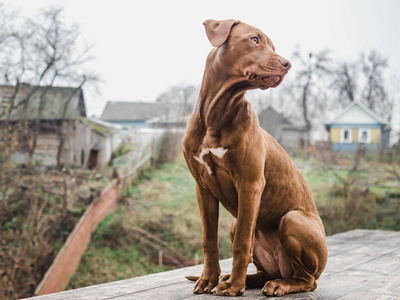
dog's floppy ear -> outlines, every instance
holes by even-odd
[[[203,24],[205,27],[207,36],[211,43],[214,47],[217,47],[221,45],[225,42],[229,35],[232,27],[240,22],[238,21],[230,19],[228,20],[221,21],[211,20],[206,20]]]

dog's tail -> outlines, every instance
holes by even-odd
[[[186,276],[185,278],[191,281],[196,281],[201,277],[199,276]]]

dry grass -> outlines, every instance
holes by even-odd
[[[2,174],[4,178],[0,185],[0,299],[18,299],[31,296],[55,257],[57,252],[65,241],[89,203],[97,196],[101,189],[90,191],[90,181],[91,173],[84,170],[70,170],[69,174],[53,170],[10,169]]]

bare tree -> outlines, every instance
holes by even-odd
[[[385,79],[385,74],[388,66],[387,59],[383,57],[376,51],[373,50],[367,55],[363,52],[356,63],[341,62],[334,71],[333,82],[331,88],[338,93],[338,102],[343,106],[355,101],[363,103],[369,108],[378,114],[386,121],[390,123],[392,118],[394,109],[396,104],[396,96],[388,91],[388,83]]]
[[[88,54],[89,48],[79,51],[78,46],[78,39],[80,35],[79,26],[75,24],[68,26],[62,21],[62,8],[51,7],[42,11],[39,19],[34,21],[30,20],[28,21],[35,30],[35,34],[31,45],[38,60],[31,61],[31,68],[33,80],[37,79],[36,87],[43,85],[47,86],[40,95],[40,100],[38,114],[34,122],[34,129],[31,140],[29,152],[30,164],[36,147],[37,137],[40,130],[40,121],[45,97],[49,89],[53,86],[55,82],[62,82],[79,85],[78,90],[88,81],[96,79],[96,76],[85,74],[85,70],[82,70],[82,65],[92,58]],[[65,130],[63,130],[66,112],[72,96],[65,103],[63,108],[60,128],[57,131],[59,135],[59,145],[57,157],[57,165],[61,166],[61,154],[64,144],[64,140]]]
[[[183,121],[185,116],[192,112],[197,99],[198,90],[195,86],[191,85],[174,85],[166,91],[159,95],[155,101],[165,103],[172,103],[176,105],[176,110],[179,121]]]
[[[332,87],[333,89],[337,90],[338,94],[338,100],[341,105],[345,106],[352,102],[356,101],[356,97],[357,95],[359,82],[358,81],[359,75],[358,68],[358,64],[352,64],[346,62],[342,63],[339,63],[338,67],[333,71],[334,75]]]
[[[392,133],[393,137],[392,141],[396,141],[399,142],[400,134],[400,77],[396,74],[390,77],[388,84],[388,88],[387,92],[388,96],[388,101],[392,104],[386,107],[386,115],[389,116],[387,119],[390,124],[393,125],[392,129]]]
[[[12,55],[15,44],[14,33],[16,22],[18,15],[16,11],[9,10],[3,3],[0,3],[0,82],[7,84],[9,83],[9,76],[8,76],[10,68],[13,64]],[[0,186],[7,180],[7,170],[10,166],[10,156],[12,148],[14,144],[15,133],[12,127],[5,123],[0,122],[0,167],[2,171],[0,175]],[[6,101],[1,101],[1,98],[10,98],[13,96],[9,94],[7,89],[0,89],[0,121],[7,115],[10,109],[10,104]]]
[[[4,51],[9,40],[12,38],[15,24],[15,21],[18,16],[16,12],[8,10],[3,3],[0,3],[0,48],[2,67],[4,63],[5,56],[3,51]]]
[[[6,71],[8,83],[15,87],[14,92],[10,97],[7,120],[11,115],[12,111],[20,106],[25,107],[21,111],[25,113],[23,117],[28,149],[29,165],[33,166],[33,156],[35,152],[46,96],[49,90],[56,84],[73,85],[81,87],[86,83],[98,80],[97,76],[89,73],[86,68],[86,63],[93,58],[89,54],[90,48],[79,45],[80,32],[77,24],[68,25],[64,23],[62,13],[64,9],[57,7],[50,7],[40,11],[39,15],[34,19],[26,19],[12,32],[13,48],[17,50],[11,55],[11,63],[3,64],[1,68]],[[19,95],[20,87],[22,82],[29,83],[32,87],[29,93],[21,99],[16,100]],[[28,108],[32,97],[39,97],[39,103],[36,115],[32,115]],[[66,131],[58,130],[61,145],[65,137],[60,136]],[[63,116],[68,107],[64,107]]]
[[[16,26],[19,15],[14,11],[8,10],[3,3],[0,3],[0,83],[4,83],[6,85],[10,85],[10,78],[17,78],[18,82],[21,75],[16,73],[18,73],[25,68],[19,68],[21,57],[20,39],[16,33]],[[7,98],[7,101],[2,101],[0,104],[0,117],[2,119],[12,111],[16,93],[11,93],[7,90],[1,92],[3,93],[7,92],[7,95],[2,95],[2,98]],[[15,70],[19,69],[18,72]]]
[[[365,79],[365,87],[362,95],[364,100],[368,107],[374,111],[384,119],[389,124],[391,123],[394,112],[399,101],[398,82],[394,76],[391,81],[385,80],[385,73],[387,72],[388,64],[388,59],[381,56],[378,52],[373,50],[367,56],[363,54],[361,57],[362,69]]]
[[[387,97],[384,85],[383,73],[387,66],[387,59],[382,57],[377,51],[372,50],[367,56],[364,54],[361,55],[361,60],[362,72],[366,80],[366,83],[362,94],[363,98],[367,104],[370,109],[375,110],[380,102],[383,102],[387,100]]]
[[[320,99],[325,99],[321,95],[323,80],[323,76],[330,74],[329,61],[330,63],[329,50],[323,50],[317,53],[310,53],[304,58],[299,50],[296,50],[294,54],[294,59],[300,62],[299,70],[295,76],[293,88],[298,91],[296,94],[300,95],[299,101],[302,112],[302,116],[306,127],[309,131],[312,127],[313,114],[319,114],[315,109],[319,110],[319,108],[326,107],[325,103],[321,103]]]

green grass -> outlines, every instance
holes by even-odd
[[[145,172],[139,184],[131,187],[124,195],[124,200],[117,211],[111,214],[100,223],[93,236],[87,252],[83,256],[81,265],[71,281],[69,288],[75,288],[162,271],[169,268],[157,266],[157,250],[142,240],[133,229],[138,228],[146,231],[182,258],[193,258],[197,253],[202,260],[201,237],[201,223],[195,195],[195,183],[181,156],[174,162],[161,165],[158,169]],[[330,234],[357,228],[377,228],[393,230],[400,230],[398,222],[399,206],[396,201],[390,201],[378,209],[380,204],[386,196],[386,191],[399,192],[399,183],[388,176],[383,176],[382,170],[377,167],[368,171],[351,172],[340,166],[334,166],[330,172],[318,162],[296,158],[295,160],[309,185],[324,223],[326,232]],[[222,206],[220,210],[219,235],[220,257],[225,258],[233,256],[229,237],[229,228],[232,217]],[[344,180],[352,179],[354,183],[348,190],[348,195],[344,194],[343,183],[338,176]],[[359,188],[364,182],[368,182],[369,188],[367,192],[360,192]]]
[[[98,225],[87,251],[83,256],[82,261],[68,288],[75,288],[162,271],[169,269],[166,267],[159,267],[157,263],[158,250],[151,247],[145,242],[136,236],[132,228],[140,228],[154,236],[163,243],[173,252],[186,259],[193,259],[196,254],[202,259],[201,236],[201,223],[195,193],[195,182],[181,156],[175,162],[163,164],[157,169],[145,172],[138,185],[132,186],[129,191],[124,194],[125,199],[116,212],[109,215]],[[221,258],[227,258],[232,256],[231,244],[229,238],[229,228],[232,217],[225,209],[221,208],[220,219],[220,248]]]
[[[325,204],[325,203],[328,198],[330,184],[333,180],[331,175],[320,167],[317,167],[303,171],[303,175],[311,189],[314,197],[314,199],[317,205],[321,205]]]
[[[115,232],[115,225],[119,225],[127,219],[128,212],[122,205],[117,212],[112,213],[105,218],[97,227],[87,251],[83,255],[77,271],[71,279],[67,289],[72,289],[112,281],[164,271],[168,270],[168,267],[160,267],[149,259],[147,253],[140,248],[140,245],[135,244],[129,236],[126,236],[124,232],[119,231]]]
[[[132,245],[132,247],[116,249],[105,246],[101,247],[90,247],[82,257],[80,265],[77,271],[72,278],[67,288],[68,289],[73,289],[103,282],[107,282],[124,279],[147,274],[161,272],[169,269],[165,267],[160,267],[148,261],[146,256],[141,251],[138,246]]]

